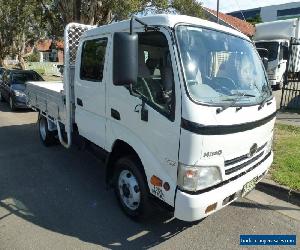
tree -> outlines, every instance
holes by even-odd
[[[120,0],[59,0],[37,0],[42,7],[45,15],[52,27],[55,26],[55,30],[61,32],[60,35],[62,35],[62,31],[64,26],[71,22],[76,22],[93,25],[101,25],[110,23],[113,21],[123,20],[130,17],[133,14],[137,14],[149,10],[153,13],[174,12],[200,17],[204,17],[204,15],[201,4],[196,0]],[[56,27],[58,23],[60,27]]]
[[[13,40],[13,35],[8,28],[11,22],[11,18],[9,8],[7,8],[8,4],[8,2],[4,0],[0,0],[0,20],[1,18],[0,25],[0,66],[3,66],[5,57],[10,53]]]
[[[176,0],[172,1],[172,7],[180,13],[186,15],[198,17],[205,19],[205,15],[203,10],[202,5],[200,2],[193,0]]]
[[[51,36],[62,37],[65,25],[71,22],[78,22],[93,25],[101,25],[129,18],[132,14],[152,12],[153,13],[175,12],[204,18],[201,4],[196,0],[96,0],[0,0],[0,64],[2,64],[6,55],[11,54],[17,55],[21,67],[25,68],[25,62],[24,58],[30,54],[33,50],[29,52],[25,49],[29,47],[33,48],[34,42],[43,37],[53,37]]]
[[[25,49],[29,47],[33,48],[34,41],[38,38],[45,35],[45,32],[43,32],[42,15],[41,9],[39,5],[36,0],[0,0],[1,9],[0,13],[2,20],[5,19],[5,22],[1,21],[1,28],[0,32],[6,34],[4,38],[3,37],[4,50],[1,55],[4,57],[9,53],[16,55],[19,62],[21,68],[25,69],[25,62],[24,57],[26,57],[29,52]],[[33,51],[31,50],[29,54]]]
[[[254,17],[252,17],[245,20],[253,25],[257,24],[262,22],[261,16],[258,14]]]

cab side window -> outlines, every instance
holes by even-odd
[[[105,57],[107,42],[107,38],[99,38],[101,39],[88,40],[83,43],[81,59],[80,75],[80,79],[90,81],[97,82],[101,82],[103,78],[103,74],[105,61]]]
[[[170,53],[167,40],[163,33],[159,32],[147,32],[145,33],[139,33],[139,56],[138,61],[139,65],[138,70],[138,78],[137,83],[133,86],[133,90],[140,94],[146,100],[147,104],[171,120],[174,120],[175,99],[174,82]]]

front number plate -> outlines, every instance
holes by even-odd
[[[245,184],[242,191],[242,197],[246,196],[250,191],[254,189],[257,182],[257,177],[255,177],[255,178]]]

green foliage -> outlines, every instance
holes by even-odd
[[[255,17],[246,19],[246,21],[254,25],[262,22],[262,21],[261,17],[258,13]]]
[[[295,190],[300,190],[300,135],[300,127],[291,126],[287,125],[276,125],[275,133],[274,138],[274,162],[271,171],[272,178],[277,182],[284,185],[289,187]]]
[[[26,61],[29,62],[39,62],[40,58],[40,56],[38,52],[34,51],[34,52],[26,57]]]
[[[193,0],[175,0],[173,1],[172,2],[172,7],[176,10],[181,14],[198,17],[203,18],[205,18],[205,15],[203,11],[201,3],[197,1]]]
[[[107,0],[71,0],[67,1],[61,0],[37,0],[43,10],[45,21],[47,20],[48,24],[48,29],[52,35],[61,36],[64,26],[71,22],[77,22],[94,25],[100,25],[107,24],[113,21],[120,21],[129,18],[131,15],[139,13],[147,14],[148,12],[153,13],[167,13],[174,12],[204,18],[203,10],[201,4],[196,0],[113,0],[115,1]]]
[[[4,53],[9,53],[14,54],[18,57],[21,67],[24,68],[24,58],[26,51],[26,47],[30,44],[32,45],[35,40],[39,37],[42,37],[45,33],[43,32],[42,15],[40,7],[36,0],[0,0],[0,15],[2,25],[0,32],[3,33],[4,31],[8,34],[5,39],[8,47]]]
[[[34,69],[38,74],[43,75],[45,74],[45,69],[43,68],[37,68],[35,69]]]
[[[34,46],[34,42],[43,37],[62,37],[64,28],[69,22],[78,22],[93,25],[101,25],[126,19],[134,14],[143,13],[141,14],[156,13],[179,13],[204,18],[204,16],[201,4],[196,0],[97,0],[0,0],[0,65],[7,54],[17,55],[20,62],[20,66],[24,68],[24,58],[27,52],[25,48],[29,45]]]

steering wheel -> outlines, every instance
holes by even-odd
[[[214,77],[211,82],[212,85],[216,85],[215,86],[215,89],[219,92],[221,92],[225,94],[231,94],[231,90],[233,89],[237,89],[238,87],[236,83],[230,78],[226,77]]]

